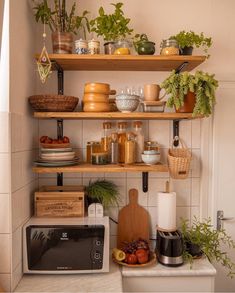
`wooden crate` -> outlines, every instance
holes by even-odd
[[[80,217],[84,216],[84,186],[42,186],[38,192],[35,192],[34,202],[35,210],[35,216],[42,217]]]

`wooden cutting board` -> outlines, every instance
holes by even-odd
[[[135,189],[129,189],[129,204],[121,209],[118,216],[118,224],[117,247],[121,248],[123,242],[125,241],[130,242],[139,238],[145,239],[149,242],[149,215],[148,211],[138,204],[138,191]]]

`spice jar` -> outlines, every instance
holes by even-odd
[[[131,164],[135,163],[136,151],[136,147],[135,136],[134,134],[130,132],[131,133],[127,133],[127,139],[125,143],[125,164]]]
[[[170,39],[166,39],[168,40],[163,40],[160,47],[161,47],[161,51],[160,54],[163,55],[179,55],[179,46],[177,41],[173,39],[172,40]]]
[[[101,142],[91,141],[89,142],[87,142],[86,149],[86,159],[87,163],[91,163],[92,159],[91,161],[91,156],[92,154],[97,152],[101,152],[102,147],[100,143]]]
[[[92,153],[91,157],[92,159],[92,164],[99,165],[105,165],[109,163],[108,153],[103,153],[100,152],[96,153]]]
[[[157,141],[146,141],[144,145],[144,150],[147,151],[153,151],[151,150],[158,152],[159,152],[159,145]]]
[[[88,44],[88,54],[92,54],[92,55],[96,54],[100,54],[100,42],[93,39],[89,41]]]
[[[84,54],[88,54],[88,44],[86,40],[80,39],[78,40],[76,40],[75,43],[75,49],[76,53],[80,55]]]

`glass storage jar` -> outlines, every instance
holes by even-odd
[[[170,39],[166,39],[168,40],[163,40],[160,47],[161,47],[161,51],[160,54],[163,55],[179,55],[180,51],[179,50],[179,46],[177,41],[173,39],[172,40]]]
[[[144,150],[145,151],[154,151],[159,152],[160,150],[160,149],[159,145],[157,141],[145,141]]]

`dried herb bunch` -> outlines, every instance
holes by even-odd
[[[185,248],[187,243],[193,244],[198,246],[201,251],[207,256],[210,262],[214,262],[215,261],[219,263],[223,266],[228,269],[228,276],[232,278],[235,274],[235,265],[229,257],[228,253],[224,250],[225,248],[234,249],[235,247],[235,243],[230,236],[229,237],[224,229],[220,230],[214,229],[210,219],[206,219],[200,222],[195,216],[193,222],[190,228],[189,220],[181,219],[181,230],[183,238],[185,244]],[[193,258],[189,250],[185,249],[184,254],[184,258],[192,263],[193,262]]]
[[[82,28],[85,39],[86,37],[86,29],[89,33],[90,29],[89,21],[87,15],[89,12],[85,10],[81,16],[75,15],[76,11],[76,2],[74,2],[69,13],[66,10],[66,0],[59,1],[61,0],[53,0],[53,7],[48,4],[49,0],[42,0],[38,1],[36,0],[32,0],[35,6],[33,8],[35,11],[35,17],[36,21],[47,24],[52,32],[69,32],[77,34],[78,30]]]

